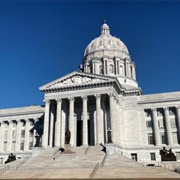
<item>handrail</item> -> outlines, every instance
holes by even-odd
[[[10,169],[10,165],[5,166],[4,168],[0,170],[0,175],[4,173],[8,170]]]
[[[84,154],[87,154],[88,150],[89,152],[90,146],[88,146],[85,151]]]
[[[27,161],[32,155],[30,152],[24,159],[17,164],[15,169],[17,169]]]
[[[108,154],[109,153],[106,153],[100,165],[101,169],[103,167],[107,158]]]
[[[91,173],[89,177],[89,178],[93,178],[93,177],[98,169],[99,167],[99,163],[97,163],[95,167]]]

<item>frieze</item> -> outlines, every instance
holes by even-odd
[[[135,102],[124,102],[124,107],[125,109],[136,108],[137,107],[137,103]]]

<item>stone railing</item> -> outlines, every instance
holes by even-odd
[[[105,163],[108,156],[108,153],[106,153],[100,165],[101,169],[103,167]]]
[[[89,177],[89,178],[93,178],[93,177],[97,171],[99,167],[99,163],[97,163],[95,167],[91,173]]]
[[[18,163],[15,168],[16,169],[20,168],[20,166],[24,164],[25,162],[26,164],[26,162],[32,155],[30,152],[28,155],[23,158],[23,160]]]
[[[10,165],[6,165],[4,168],[0,169],[0,175],[4,174],[6,171],[10,169]]]

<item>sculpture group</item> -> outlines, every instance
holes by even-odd
[[[176,157],[174,153],[173,154],[171,147],[168,151],[164,146],[162,150],[160,150],[161,160],[162,161],[176,161]]]

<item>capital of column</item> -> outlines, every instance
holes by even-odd
[[[114,98],[115,97],[114,93],[111,92],[109,93],[108,94],[110,98]]]
[[[8,122],[9,124],[13,124],[13,120],[9,120]]]
[[[45,99],[42,101],[46,103],[44,104],[50,104],[50,100],[49,99]]]
[[[96,99],[101,97],[101,94],[95,94],[94,97],[95,95]]]
[[[56,98],[56,102],[58,103],[62,103],[62,99],[60,98]]]
[[[156,108],[152,108],[151,110],[152,112],[156,112],[158,110]]]
[[[83,101],[88,99],[89,98],[85,95],[84,95],[80,97],[84,100]]]
[[[70,97],[68,98],[70,102],[74,101],[74,97]]]
[[[164,111],[168,111],[169,109],[169,107],[163,107]]]

